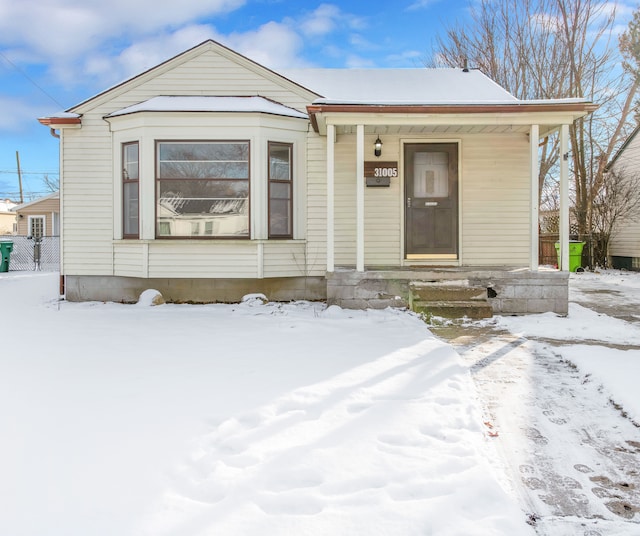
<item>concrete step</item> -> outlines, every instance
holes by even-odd
[[[416,301],[462,301],[479,300],[486,301],[487,297],[487,289],[483,287],[471,286],[466,279],[460,281],[446,281],[426,282],[418,281],[410,282],[409,287],[412,299]]]
[[[420,301],[412,301],[412,310],[415,312],[452,319],[456,319],[466,317],[472,319],[492,318],[493,314],[493,310],[491,305],[487,301],[475,300],[441,301]]]

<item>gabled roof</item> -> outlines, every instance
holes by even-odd
[[[321,96],[313,104],[368,104],[385,105],[430,104],[511,103],[518,102],[516,98],[478,70],[466,70],[450,68],[409,68],[405,69],[296,69],[280,71],[284,76],[306,87]]]
[[[312,103],[306,108],[315,131],[323,130],[327,114],[366,114],[370,117],[378,114],[434,115],[457,114],[516,114],[520,117],[531,112],[538,120],[541,114],[552,114],[566,122],[586,115],[598,107],[583,99],[566,99],[523,101],[516,98],[479,71],[466,69],[294,69],[275,72],[212,40],[208,40],[178,55],[59,114],[38,120],[43,124],[54,127],[65,126],[81,126],[80,114],[112,96],[132,89],[148,80],[189,60],[206,51],[211,50],[275,83],[294,91]],[[173,101],[174,110],[163,109],[162,111],[242,111],[229,109],[231,101],[214,100],[206,101]],[[289,109],[277,103],[270,104],[282,107],[275,111],[266,111],[262,101],[257,111],[291,116]],[[142,106],[159,108],[167,103],[151,99]],[[115,114],[133,113],[142,109],[133,106]],[[197,106],[196,110],[186,110],[190,106]]]
[[[100,93],[68,109],[67,112],[76,113],[81,113],[83,108],[97,100],[113,92],[125,91],[143,82],[156,73],[160,73],[170,69],[208,50],[214,50],[219,54],[234,62],[262,75],[266,78],[276,79],[290,87],[297,87],[298,91],[308,94],[310,90],[301,86],[295,82],[287,79],[280,74],[213,40],[209,39],[171,58]]]
[[[59,191],[57,191],[52,193],[23,204],[18,205],[13,209],[17,212],[37,204],[50,199],[59,199]]]
[[[613,167],[615,163],[628,147],[632,142],[640,130],[640,124],[635,127],[635,128],[631,134],[627,138],[617,151],[605,168],[607,172]]]
[[[159,96],[108,114],[106,118],[121,116],[141,112],[236,112],[261,113],[291,117],[304,119],[308,119],[307,114],[262,97],[190,96]]]

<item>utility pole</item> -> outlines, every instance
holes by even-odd
[[[24,204],[23,192],[22,181],[20,164],[19,153],[17,150],[16,153],[17,169],[19,185],[20,197],[20,204]]]

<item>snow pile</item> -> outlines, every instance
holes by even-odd
[[[147,289],[141,293],[137,305],[142,306],[154,306],[161,305],[165,303],[164,299],[161,293],[154,289]]]
[[[399,311],[348,311],[306,302],[292,304],[174,305],[139,307],[108,303],[56,303],[57,274],[9,274],[0,275],[0,306],[3,330],[11,339],[0,356],[0,475],[0,535],[33,536],[206,534],[279,535],[289,534],[508,535],[533,535],[522,513],[497,482],[486,456],[494,452],[479,414],[469,372],[452,348],[433,337],[419,318]]]

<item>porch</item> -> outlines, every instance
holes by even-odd
[[[416,310],[416,287],[427,285],[448,288],[454,287],[472,289],[470,300],[460,299],[466,301],[474,300],[478,303],[485,302],[495,314],[525,314],[551,312],[563,315],[568,314],[568,288],[569,272],[540,267],[536,270],[519,267],[501,267],[394,268],[358,271],[351,268],[339,268],[327,273],[327,304],[355,309],[399,307],[409,307]]]

